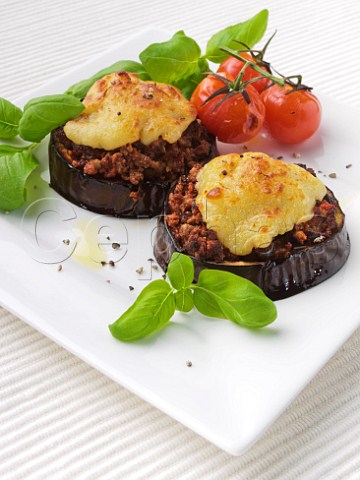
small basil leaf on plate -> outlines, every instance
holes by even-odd
[[[192,290],[188,288],[177,291],[175,295],[176,310],[183,312],[189,312],[193,309],[194,305],[193,296]]]
[[[254,284],[248,280],[228,272],[217,270],[204,270],[200,273],[197,285],[194,285],[194,303],[197,309],[203,314],[212,317],[224,318],[245,327],[258,328],[265,326],[273,322],[277,316],[277,311],[275,305],[270,299],[266,297],[262,290]]]
[[[192,260],[186,255],[182,254],[178,252],[173,253],[167,270],[167,274],[170,282],[173,287],[178,290],[188,287],[192,284],[194,277],[194,266]]]
[[[24,150],[23,151],[10,154],[9,153],[0,155],[0,209],[10,211],[18,208],[26,201],[26,191],[25,187],[27,179],[31,173],[37,166],[38,162],[31,152]]]
[[[249,20],[228,27],[218,32],[211,37],[207,44],[206,53],[206,58],[215,63],[220,63],[229,55],[226,53],[221,51],[220,48],[227,47],[239,50],[243,48],[240,44],[234,41],[239,41],[243,42],[250,47],[252,47],[259,41],[260,41],[266,31],[268,18],[268,10],[265,9],[261,11]]]
[[[141,80],[146,80],[150,79],[150,78],[142,64],[138,62],[130,60],[123,60],[115,63],[110,66],[105,68],[98,72],[88,79],[83,80],[71,86],[66,92],[67,93],[75,96],[80,99],[84,99],[86,95],[91,86],[98,80],[107,75],[113,73],[117,71],[124,71],[134,73],[138,75]]]
[[[196,73],[201,52],[200,48],[195,40],[185,35],[184,31],[179,31],[169,40],[164,42],[151,44],[140,53],[139,57],[141,61],[152,80],[167,83],[173,84]]]
[[[132,306],[117,320],[113,324],[109,325],[110,332],[116,338],[123,341],[133,341],[144,337],[154,332],[164,326],[171,318],[175,311],[175,301],[173,292],[169,284],[163,280],[155,280],[147,285],[141,292]]]
[[[9,139],[15,137],[18,133],[18,128],[22,113],[21,109],[17,107],[9,101],[5,99],[0,97],[0,139]]]
[[[72,95],[61,94],[34,98],[27,103],[24,108],[24,112],[19,123],[19,135],[25,140],[33,142],[40,142],[52,130],[62,125],[71,119],[79,115],[83,111],[84,106],[80,100]]]

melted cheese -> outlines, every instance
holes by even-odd
[[[251,253],[253,248],[264,248],[270,245],[274,237],[293,229],[294,225],[310,220],[314,215],[313,210],[317,200],[322,200],[326,193],[326,188],[322,182],[304,169],[296,165],[273,159],[265,154],[248,152],[241,156],[237,154],[230,154],[217,157],[212,160],[201,169],[197,178],[197,186],[198,194],[196,202],[209,229],[215,230],[220,241],[234,254],[243,256]]]
[[[64,130],[67,137],[75,143],[108,150],[114,149],[139,140],[146,146],[161,137],[167,142],[172,143],[176,142],[189,125],[196,117],[196,109],[181,93],[178,89],[170,85],[140,80],[137,75],[124,72],[117,72],[106,76],[96,82],[90,89],[84,100],[85,109],[81,115],[65,124]]]

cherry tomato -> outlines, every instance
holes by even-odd
[[[193,93],[190,101],[197,108],[198,116],[206,128],[217,137],[221,141],[225,143],[241,143],[249,140],[255,136],[260,130],[264,122],[265,112],[264,106],[257,91],[251,85],[246,87],[246,90],[250,103],[247,103],[242,93],[238,92],[226,99],[220,105],[219,103],[225,96],[225,94],[218,95],[205,104],[204,103],[215,91],[226,86],[226,84],[213,76],[209,75],[199,84]],[[228,78],[228,74],[221,75]]]
[[[235,79],[241,70],[244,65],[244,62],[231,56],[229,56],[221,63],[217,71],[218,74],[228,73],[230,80],[236,80]],[[271,81],[265,77],[261,79],[251,84],[260,94],[269,84],[270,86]],[[249,65],[245,70],[243,79],[244,81],[248,80],[252,78],[259,77],[261,74],[252,69]],[[241,52],[240,55],[243,57],[256,63],[256,59],[249,53],[245,52]],[[260,65],[258,66],[268,73],[268,70]]]
[[[321,106],[317,97],[308,91],[303,89],[295,90],[289,85],[282,87],[278,85],[274,85],[261,93],[261,98],[264,103],[266,111],[265,124],[272,136],[277,140],[283,143],[292,144],[300,143],[311,137],[315,133],[319,127],[321,119]]]

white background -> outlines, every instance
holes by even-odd
[[[0,311],[0,477],[6,479],[152,479],[296,479],[355,479],[360,477],[360,332],[355,334],[257,444],[240,458],[231,457],[117,385],[3,310]],[[202,43],[218,29],[247,18],[266,6],[270,11],[269,34],[277,27],[278,33],[268,54],[276,68],[290,74],[303,73],[305,83],[350,104],[359,105],[360,2],[308,1],[229,2],[199,1],[166,2],[90,1],[2,1],[0,15],[2,37],[0,51],[1,80],[0,95],[11,100],[124,39],[134,32],[150,24],[174,31],[182,29]]]

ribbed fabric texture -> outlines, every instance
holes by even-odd
[[[360,476],[360,331],[356,332],[258,442],[241,457],[231,457],[104,376],[4,310],[0,308],[0,479],[5,480],[115,479],[148,480],[194,479],[198,480],[255,479],[358,480]],[[203,43],[217,30],[250,16],[265,7],[270,9],[269,34],[277,27],[278,33],[268,53],[276,68],[290,74],[302,73],[306,83],[349,104],[360,105],[360,96],[356,79],[360,72],[358,53],[360,49],[360,3],[356,1],[282,1],[222,2],[184,0],[180,3],[162,1],[64,0],[60,2],[20,0],[1,0],[1,96],[13,99],[125,38],[149,24],[165,28],[172,32],[182,29]]]

